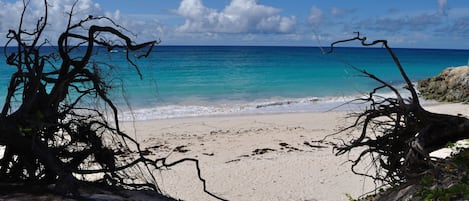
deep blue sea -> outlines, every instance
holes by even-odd
[[[391,58],[383,48],[337,48],[333,54],[324,55],[319,47],[278,47],[214,46],[157,46],[149,57],[136,61],[143,75],[142,81],[134,68],[125,61],[125,52],[110,53],[102,51],[95,55],[94,61],[112,64],[103,68],[103,77],[115,86],[112,97],[120,106],[123,120],[134,119],[138,120],[232,114],[290,112],[323,111],[332,109],[344,102],[364,94],[379,84],[360,75],[352,66],[366,70],[397,86],[402,85],[403,81]],[[442,69],[452,66],[468,65],[469,50],[415,49],[394,49],[410,78],[415,81],[438,74]],[[5,65],[3,58],[0,64],[0,104],[3,105],[8,81],[13,68]],[[46,47],[44,52],[53,52],[54,48]],[[128,107],[125,100],[129,102],[133,112]]]

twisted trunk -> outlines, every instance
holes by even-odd
[[[433,113],[426,110],[421,106],[417,92],[396,55],[388,45],[386,40],[367,41],[366,37],[361,37],[358,32],[356,37],[332,43],[329,51],[324,53],[332,53],[336,44],[352,41],[360,41],[363,46],[382,45],[392,58],[406,84],[405,89],[410,93],[410,97],[403,97],[399,90],[385,81],[363,70],[354,68],[367,77],[377,82],[378,86],[366,96],[355,101],[369,105],[364,111],[352,114],[356,119],[352,125],[337,133],[353,133],[358,130],[359,136],[344,144],[336,144],[337,155],[341,155],[358,148],[364,148],[360,155],[352,161],[352,171],[358,174],[370,177],[377,181],[393,185],[397,185],[419,177],[437,167],[436,163],[445,163],[442,159],[429,158],[429,153],[444,147],[449,143],[464,139],[469,138],[469,119],[462,116],[457,116]],[[370,157],[375,171],[372,173],[359,171],[355,169],[359,163],[363,161],[365,157]],[[396,96],[388,98],[377,95],[380,90],[390,90]]]

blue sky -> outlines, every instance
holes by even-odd
[[[81,0],[78,4],[76,18],[81,18],[89,14],[109,16],[138,35],[137,40],[161,39],[163,45],[272,45],[311,46],[326,45],[336,40],[352,37],[354,31],[359,31],[371,39],[387,39],[392,47],[469,49],[469,0],[392,0],[385,1],[367,0],[211,0],[122,0],[117,1],[105,0]],[[66,19],[65,12],[75,0],[48,0],[51,7],[50,15],[54,22],[50,22],[50,27],[46,36],[53,38],[62,30]],[[8,29],[14,28],[18,13],[22,6],[22,1],[0,0],[0,34],[4,35]],[[33,19],[41,14],[41,1],[33,0],[30,6],[31,10],[29,16]]]

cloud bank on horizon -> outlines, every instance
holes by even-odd
[[[164,45],[292,45],[311,46],[326,45],[335,40],[352,37],[354,31],[359,31],[374,39],[388,39],[393,47],[433,48],[450,48],[469,49],[469,4],[467,0],[397,1],[383,3],[367,0],[353,2],[334,0],[324,2],[299,0],[293,1],[229,0],[224,1],[206,0],[188,0],[172,1],[154,0],[118,1],[94,0],[79,0],[74,11],[74,19],[78,21],[89,15],[103,15],[111,18],[137,35],[139,40],[161,39]],[[55,39],[59,32],[63,31],[67,23],[67,14],[76,0],[49,0],[49,26],[45,37]],[[9,29],[16,29],[23,6],[23,0],[0,0],[0,35],[5,35]],[[36,21],[44,13],[43,1],[30,1],[25,25],[34,25]],[[5,43],[5,37],[0,37],[0,43]]]

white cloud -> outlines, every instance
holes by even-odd
[[[48,19],[46,28],[43,33],[43,38],[48,38],[50,42],[55,42],[58,36],[58,34],[64,31],[68,22],[68,14],[76,0],[48,0]],[[6,3],[0,2],[2,9],[0,9],[0,18],[2,23],[0,23],[0,32],[2,36],[0,36],[0,41],[5,40],[4,35],[11,29],[17,31],[21,13],[24,7],[22,0],[17,0],[16,2],[10,3]],[[36,28],[36,24],[39,19],[45,15],[45,6],[43,1],[29,1],[23,22],[23,29],[27,31],[32,31]],[[94,3],[90,0],[82,0],[77,2],[73,12],[72,24],[73,23],[85,18],[90,14],[101,14],[99,5]]]
[[[278,15],[280,9],[258,4],[256,0],[232,0],[221,12],[204,6],[202,0],[182,0],[179,7],[176,11],[176,13],[185,18],[185,23],[177,29],[178,31],[185,32],[202,32],[225,33],[280,33],[287,33],[293,31],[296,23],[296,16],[286,17]]]
[[[344,16],[354,12],[356,10],[352,9],[341,9],[336,7],[332,7],[330,13],[334,16]]]
[[[442,15],[446,16],[448,13],[448,1],[446,0],[437,0],[438,4],[438,12],[441,16]]]
[[[17,28],[16,26],[19,20],[19,12],[20,14],[23,7],[22,1],[18,1],[14,3],[9,3],[1,2],[0,0],[0,7],[3,9],[0,9],[0,20],[1,18],[0,29],[2,33],[2,34],[7,32],[9,29],[13,29]]]
[[[110,18],[120,25],[139,37],[135,40],[154,40],[162,37],[167,31],[165,30],[168,29],[152,17],[145,18],[134,18],[122,15],[120,11],[118,10],[112,12],[104,11],[101,8],[99,4],[95,3],[91,0],[79,0],[75,6],[73,11],[72,24],[86,18],[90,15],[97,16],[105,16]],[[66,28],[68,21],[68,15],[72,7],[76,0],[48,0],[48,22],[43,34],[43,38],[47,38],[54,46],[60,33],[62,33]],[[17,30],[20,16],[23,6],[22,0],[17,0],[16,2],[10,3],[5,3],[0,1],[0,30],[0,43],[4,44],[6,39],[5,36],[9,29]],[[33,0],[28,6],[24,21],[23,28],[29,31],[33,31],[38,20],[45,15],[43,1]],[[102,25],[109,25],[102,22],[95,22],[95,24]]]
[[[310,10],[310,14],[308,18],[308,22],[312,25],[316,25],[320,24],[323,18],[323,13],[320,9],[315,6],[312,6]]]

